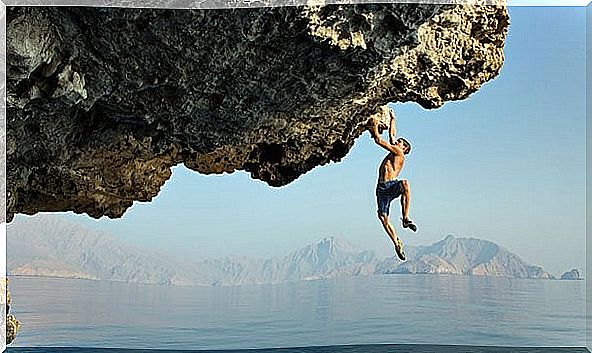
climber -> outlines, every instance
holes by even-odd
[[[395,138],[396,133],[395,120],[395,115],[392,109],[388,109],[389,125],[389,142],[382,139],[381,134],[386,129],[386,125],[380,121],[379,116],[374,116],[368,120],[368,128],[372,137],[377,144],[390,152],[383,160],[380,166],[379,171],[378,182],[376,188],[376,194],[378,209],[378,217],[387,233],[394,244],[396,253],[401,260],[405,260],[402,241],[398,238],[394,228],[389,219],[389,213],[390,203],[399,196],[401,197],[402,223],[402,227],[411,229],[413,232],[417,231],[416,225],[409,219],[410,189],[409,182],[404,179],[396,179],[403,167],[405,161],[405,157],[411,150],[411,145],[407,140],[401,137]]]

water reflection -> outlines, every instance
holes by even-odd
[[[12,310],[24,324],[16,345],[21,346],[71,346],[102,347],[107,341],[111,347],[181,349],[220,349],[313,346],[353,344],[394,343],[537,346],[585,346],[585,290],[583,282],[530,280],[449,276],[386,275],[268,285],[228,287],[174,287],[74,280],[13,277],[11,284],[14,300]]]

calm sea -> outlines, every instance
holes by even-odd
[[[228,287],[177,287],[78,280],[14,277],[10,279],[9,286],[13,299],[11,310],[23,324],[16,342],[10,347],[114,347],[136,349],[191,350],[222,350],[281,347],[342,346],[326,352],[421,352],[412,347],[427,347],[431,344],[446,345],[507,346],[562,346],[585,347],[585,281],[558,281],[423,275],[386,275],[288,283],[284,284]],[[9,349],[9,352],[71,352],[63,349]],[[302,348],[298,352],[318,352],[313,348]],[[372,344],[397,344],[397,346],[372,346]]]

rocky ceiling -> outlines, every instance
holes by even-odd
[[[464,99],[498,74],[505,58],[503,51],[509,20],[505,6],[387,4],[314,6],[299,6],[249,9],[185,10],[64,7],[9,7],[7,15],[7,217],[10,221],[16,213],[34,214],[45,211],[72,211],[96,217],[119,217],[136,201],[151,201],[171,174],[171,167],[181,163],[194,171],[206,174],[244,170],[273,186],[285,185],[317,166],[341,160],[363,132],[367,117],[388,102],[416,102],[426,108],[437,108],[447,101]]]

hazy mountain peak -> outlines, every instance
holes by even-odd
[[[357,251],[355,246],[352,243],[341,237],[330,236],[326,236],[315,244],[317,251],[321,253],[333,254],[340,253],[353,253]]]
[[[502,276],[524,278],[552,278],[554,277],[538,266],[529,265],[516,255],[496,244],[487,240],[472,238],[457,238],[449,234],[442,240],[431,245],[412,248],[408,251],[410,260],[403,263],[390,259],[379,264],[376,270],[380,273],[440,273],[462,275],[495,276]]]
[[[236,256],[197,262],[185,262],[151,252],[135,250],[105,233],[99,232],[68,221],[61,217],[53,215],[47,216],[43,215],[35,217],[19,217],[9,226],[8,247],[8,272],[12,274],[92,278],[132,282],[186,285],[230,285],[268,283],[360,275],[399,273],[441,273],[461,275],[502,276],[529,278],[553,278],[539,266],[528,265],[516,255],[490,241],[473,238],[457,238],[450,234],[440,241],[427,246],[407,246],[408,261],[402,263],[393,257],[379,261],[372,251],[361,251],[343,237],[327,236],[285,256],[260,260],[242,256]],[[579,273],[573,269],[564,279],[579,278]]]

